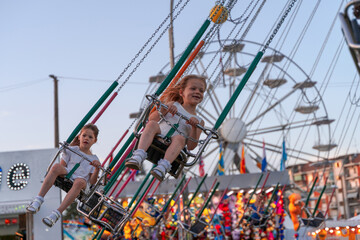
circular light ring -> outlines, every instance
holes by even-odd
[[[17,191],[23,189],[28,183],[29,182],[24,179],[29,179],[30,177],[30,171],[28,166],[24,163],[16,163],[18,164],[14,164],[9,170],[7,176],[7,184],[10,189],[13,190]]]

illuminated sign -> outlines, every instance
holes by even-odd
[[[28,183],[27,179],[31,178],[30,177],[30,171],[28,166],[24,163],[16,163],[10,168],[7,174],[7,183],[8,187],[12,190],[20,190],[24,188]]]

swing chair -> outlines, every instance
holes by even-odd
[[[73,185],[73,181],[70,179],[72,175],[77,169],[80,165],[80,163],[77,163],[70,171],[65,177],[58,176],[53,184],[57,187],[66,192],[69,192]],[[80,161],[86,161],[90,164],[91,162],[87,157],[79,152],[73,150],[73,149],[69,148],[69,144],[66,142],[62,143],[60,143],[61,146],[51,162],[50,163],[47,169],[46,174],[48,173],[55,162],[58,158],[61,152],[66,151],[64,150],[70,151],[75,154],[81,157],[83,159]],[[81,191],[77,199],[81,201],[87,198],[87,196],[90,196],[95,189],[95,186],[98,186],[103,178],[108,174],[109,174],[109,170],[105,170],[103,167],[99,167],[102,171],[100,178],[98,178],[97,182],[92,186],[87,185],[86,189]]]
[[[316,216],[311,217],[307,218],[301,218],[302,221],[305,226],[315,227],[316,228],[320,226],[325,219],[324,215],[323,213],[319,211],[316,215]],[[306,213],[310,215],[307,216],[311,216],[309,209],[305,208]]]
[[[200,218],[194,215],[190,209],[186,208],[184,208],[180,214],[180,216],[178,222],[180,228],[191,234],[195,237],[196,237],[204,233],[209,224],[206,222],[204,217],[200,217]]]
[[[96,190],[109,172],[109,170],[106,170],[101,166],[102,173],[95,184],[91,187],[81,191],[77,198],[78,203],[77,208],[78,212],[89,218],[89,219],[103,227],[112,232],[122,227],[123,222],[126,218],[127,213],[120,204],[110,198],[104,196],[101,192]],[[77,169],[79,165],[75,165],[65,177],[57,177],[54,183],[55,186],[61,189],[66,192],[70,190],[73,185],[73,181],[70,179],[72,175]],[[80,153],[75,151],[71,149],[67,143],[61,143],[61,147],[50,164],[47,171],[48,172],[58,157],[61,152],[65,150],[70,151],[76,154],[82,158],[82,161],[87,161],[90,165],[91,161],[88,158]]]
[[[172,127],[166,136],[159,134],[155,137],[151,145],[147,151],[147,159],[154,164],[157,164],[160,159],[164,157],[167,148],[171,142],[171,138],[172,134],[176,131],[180,134],[184,136],[184,133],[180,132],[177,128],[178,124],[171,124],[170,122],[166,121],[164,117],[161,113],[161,109],[163,108],[167,109],[167,106],[160,101],[156,95],[145,95],[149,102],[146,109],[142,113],[135,128],[134,134],[136,138],[140,139],[141,135],[137,130],[141,123],[144,127],[146,125],[148,117],[152,108],[155,106],[157,111],[158,111],[161,119],[160,121],[164,121]],[[203,140],[199,140],[191,139],[193,141],[198,141],[201,145],[196,155],[187,150],[186,146],[180,153],[175,160],[171,165],[171,169],[169,174],[175,178],[178,178],[182,171],[184,167],[190,167],[196,164],[206,146],[205,142]],[[199,124],[196,126],[203,131],[207,136],[209,138],[218,139],[218,135],[216,131],[209,129],[205,128]],[[179,118],[179,123],[182,119],[187,121],[190,119],[178,112],[176,114]],[[187,162],[188,157],[194,158],[191,162]],[[185,137],[188,139],[190,137]]]
[[[339,15],[342,31],[348,46],[358,72],[360,75],[360,26],[358,22],[358,20],[360,17],[359,11],[360,5],[360,1],[358,0],[355,0],[348,2],[345,7],[344,12],[340,12]],[[349,14],[349,9],[353,9],[353,13]]]

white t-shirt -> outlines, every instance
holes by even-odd
[[[91,163],[78,155],[66,149],[65,148],[61,155],[61,159],[63,159],[67,165],[66,169],[68,173],[72,170],[76,163],[80,163],[80,165],[76,170],[71,176],[70,179],[74,180],[78,178],[82,178],[86,180],[86,182],[88,182],[90,178],[90,174],[94,172],[95,167],[89,164]],[[80,150],[79,146],[69,146],[69,148],[76,152],[77,152],[85,157],[92,162],[92,161],[97,160],[99,160],[97,156],[95,155],[90,155],[86,154],[81,151]]]
[[[175,131],[173,135],[171,136],[179,135],[179,131],[185,134],[185,136],[189,136],[192,127],[190,124],[186,123],[186,120],[182,119],[181,119],[178,127],[178,131]],[[183,115],[189,118],[194,117],[198,119],[198,120],[200,124],[202,120],[201,118],[186,111],[183,107],[179,102],[174,102],[174,106],[178,107],[177,108],[177,111]],[[164,121],[160,121],[159,125],[161,132],[162,135],[166,136],[168,132],[171,128],[171,126]],[[165,114],[165,119],[170,122],[170,123],[175,124],[179,122],[179,116],[175,114],[174,116],[170,113]]]

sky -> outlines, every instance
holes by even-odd
[[[95,1],[43,1],[35,0],[23,2],[0,1],[0,112],[0,152],[50,148],[54,148],[54,85],[50,73],[59,78],[59,109],[60,141],[65,141],[76,126],[105,91],[120,75],[169,13],[170,5],[168,1],[129,1],[123,2],[111,0],[105,2]],[[330,130],[332,141],[341,145],[338,149],[332,150],[330,156],[356,152],[360,149],[359,129],[356,124],[359,116],[359,109],[350,103],[349,96],[355,101],[358,97],[356,84],[359,80],[352,60],[346,45],[342,47],[337,64],[332,67],[331,62],[336,51],[343,38],[337,13],[339,9],[343,12],[344,6],[337,3],[321,2],[308,31],[299,45],[296,53],[292,54],[304,24],[308,19],[316,3],[299,1],[302,5],[286,39],[283,33],[277,35],[270,47],[276,48],[287,54],[309,75],[317,81],[329,119],[337,119]],[[149,77],[158,74],[169,63],[169,54],[168,31],[162,37],[120,90],[118,96],[102,116],[97,123],[100,130],[98,142],[93,146],[93,150],[102,160],[106,157],[120,137],[133,121],[128,114],[138,111],[149,83]],[[185,48],[208,15],[215,1],[190,1],[174,22],[175,55],[179,55]],[[266,3],[261,13],[244,39],[263,43],[276,24],[278,15],[284,6],[275,1]],[[232,20],[238,18],[249,1],[240,1],[231,13]],[[334,19],[334,25],[323,53],[317,63],[318,54]],[[139,57],[120,80],[121,84],[126,78],[142,57]],[[305,80],[304,76],[294,71],[294,75],[298,82]],[[223,24],[225,29],[229,29],[233,24],[228,21]],[[260,49],[253,48],[254,55]],[[354,79],[356,75],[355,85],[351,85]],[[285,21],[283,27],[289,23]]]

